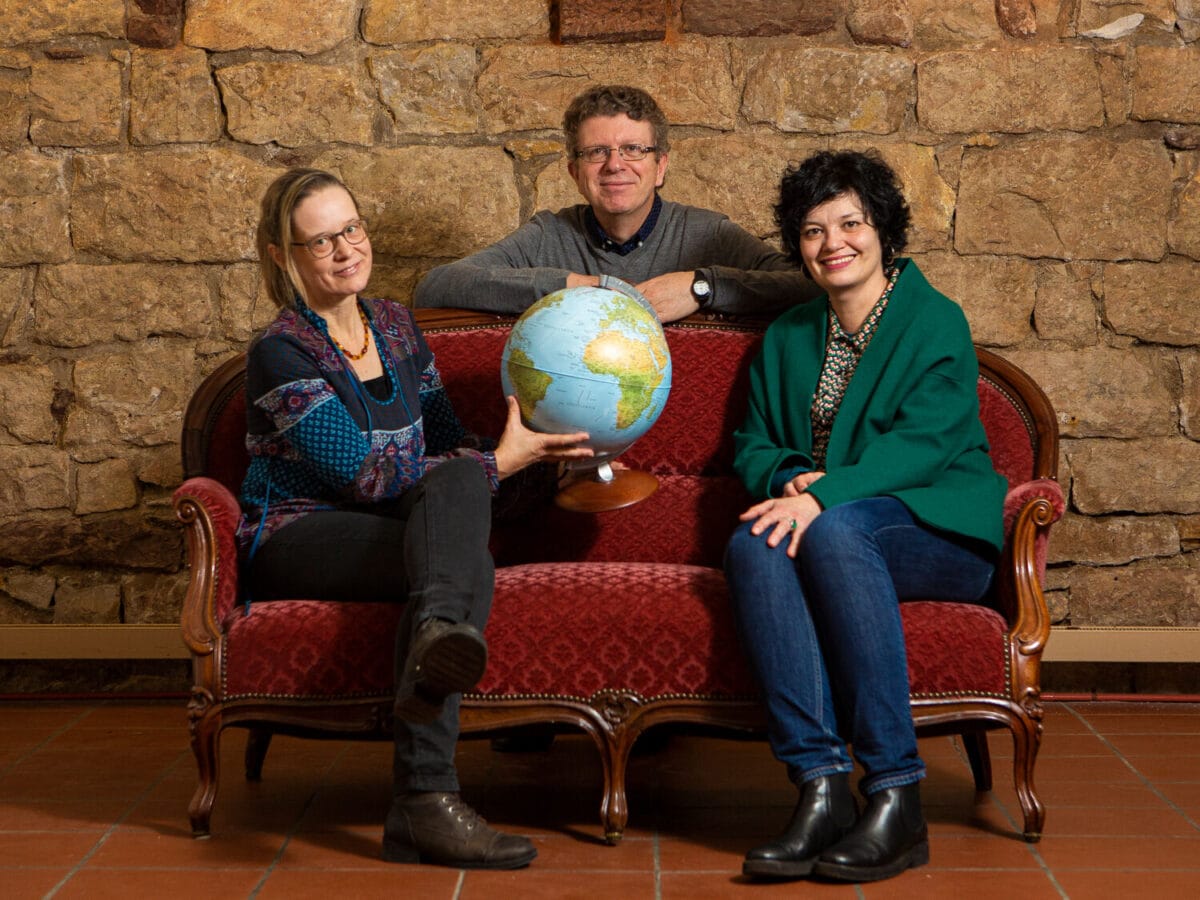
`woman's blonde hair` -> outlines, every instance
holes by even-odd
[[[289,170],[275,180],[267,189],[262,199],[256,237],[256,243],[260,266],[269,298],[280,308],[294,308],[296,296],[308,301],[292,255],[292,216],[295,209],[304,199],[327,187],[339,187],[347,192],[358,211],[358,202],[347,186],[333,174],[319,169],[299,168]],[[271,245],[278,247],[284,262],[282,267],[276,263],[270,252]]]

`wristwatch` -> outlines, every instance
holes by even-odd
[[[713,297],[712,286],[702,270],[696,270],[694,274],[694,279],[691,288],[691,292],[700,309],[705,309],[711,304]]]

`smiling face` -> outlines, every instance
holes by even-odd
[[[634,235],[644,222],[652,206],[656,189],[663,184],[669,156],[663,153],[651,153],[641,160],[627,162],[615,151],[610,153],[604,163],[591,163],[575,159],[568,162],[568,169],[582,195],[592,208],[604,231],[616,240],[625,240]],[[583,120],[578,129],[576,142],[579,149],[599,146],[613,148],[628,144],[654,145],[654,130],[650,122],[633,120],[623,113],[615,116],[596,116]]]
[[[320,259],[314,258],[306,247],[294,245],[306,242],[318,236],[339,234],[347,225],[360,217],[357,208],[347,190],[337,186],[328,186],[318,190],[298,203],[292,213],[292,241],[296,243],[288,248],[295,270],[304,289],[308,305],[316,310],[327,309],[353,299],[364,290],[370,277],[372,265],[372,252],[369,236],[354,246],[341,237],[334,240],[334,249],[330,255]],[[276,264],[283,266],[285,260],[273,244],[270,253]]]
[[[799,247],[804,264],[816,283],[836,302],[876,301],[886,285],[879,233],[870,222],[857,195],[847,192],[817,206],[805,216],[800,230]]]

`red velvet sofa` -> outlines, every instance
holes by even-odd
[[[748,498],[731,468],[731,434],[743,415],[747,367],[760,342],[762,324],[697,317],[666,327],[674,365],[673,391],[658,424],[624,455],[624,463],[658,476],[659,489],[646,500],[621,510],[586,515],[546,505],[495,526],[496,596],[486,635],[491,653],[485,676],[461,708],[464,735],[538,723],[579,728],[592,736],[604,766],[600,813],[606,839],[617,842],[627,821],[625,766],[635,739],[648,728],[676,723],[762,733],[764,721],[756,686],[738,647],[720,566],[725,542]],[[233,532],[239,513],[235,495],[244,470],[244,360],[229,359],[198,388],[185,417],[183,451],[186,480],[174,494],[175,508],[187,531],[190,582],[181,623],[195,671],[188,723],[200,779],[188,811],[195,835],[207,834],[218,785],[217,746],[223,729],[235,725],[250,729],[246,755],[247,776],[259,778],[272,733],[381,737],[390,735],[394,627],[400,610],[390,605],[304,600],[255,603],[250,617],[241,612]],[[1056,481],[1057,435],[1054,413],[1043,393],[1020,370],[981,348],[980,400],[995,463],[1011,484],[1004,517],[1008,540],[998,581],[1004,615],[970,604],[907,602],[902,610],[908,648],[913,714],[921,734],[960,733],[980,790],[992,785],[986,731],[1006,727],[1014,740],[1014,776],[1028,841],[1039,839],[1045,814],[1032,779],[1042,730],[1038,667],[1050,624],[1040,584],[1049,526],[1063,513],[1063,494]],[[498,363],[511,321],[462,311],[424,310],[418,314],[457,412],[478,433],[498,434],[504,421]]]

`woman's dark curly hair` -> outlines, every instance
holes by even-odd
[[[895,173],[876,152],[822,151],[785,170],[781,183],[779,201],[775,207],[775,220],[780,229],[783,249],[787,255],[810,275],[802,260],[799,245],[803,223],[812,210],[833,198],[849,193],[856,195],[861,202],[869,222],[878,232],[882,248],[884,267],[888,266],[907,245],[907,233],[910,222],[910,211]]]

